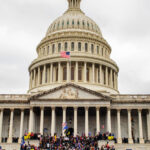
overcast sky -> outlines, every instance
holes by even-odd
[[[99,26],[104,37],[112,47],[112,51],[111,58],[115,60],[120,68],[119,77],[119,90],[121,94],[150,94],[150,0],[82,0],[81,7],[85,14],[93,19]],[[44,37],[49,25],[67,9],[67,0],[0,0],[0,94],[11,93],[26,93],[28,89],[29,81],[28,67],[33,59],[37,58],[36,47],[42,38]]]

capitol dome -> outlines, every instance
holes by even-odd
[[[80,4],[81,0],[68,0],[68,9],[62,16],[57,18],[49,27],[47,31],[46,35],[41,41],[37,47],[37,51],[38,57],[33,61],[29,67],[30,77],[30,82],[29,93],[34,93],[49,90],[64,84],[71,83],[99,92],[115,94],[119,93],[118,88],[118,75],[119,69],[116,63],[110,58],[111,52],[111,47],[103,37],[99,27],[95,22],[84,14],[80,8]],[[70,57],[69,59],[61,57],[61,52],[70,52]]]

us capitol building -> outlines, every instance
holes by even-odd
[[[100,132],[107,132],[114,133],[117,138],[116,148],[123,150],[127,147],[138,150],[150,150],[150,144],[146,144],[150,139],[150,95],[124,95],[119,93],[118,88],[118,75],[119,69],[115,61],[110,58],[112,49],[105,39],[103,37],[100,29],[95,22],[84,14],[80,7],[81,0],[68,0],[68,10],[60,17],[55,20],[49,27],[45,36],[38,45],[36,50],[38,57],[33,61],[29,67],[30,80],[28,93],[22,95],[0,94],[0,143],[4,145],[11,145],[14,137],[19,137],[19,143],[21,142],[21,138],[25,132],[31,132],[45,134],[45,132],[52,135],[55,133],[59,136],[64,133],[62,129],[62,123],[67,122],[69,129],[73,132],[74,136],[85,134],[87,137],[89,134],[94,135]],[[70,52],[70,59],[62,58],[60,54],[63,51]],[[128,144],[121,144],[124,137],[128,138]],[[138,139],[140,144],[133,144],[133,139]]]

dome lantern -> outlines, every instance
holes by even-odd
[[[78,10],[79,9],[80,11],[80,4],[81,0],[68,0],[69,5],[69,9],[72,10],[73,9]]]

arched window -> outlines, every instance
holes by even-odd
[[[65,43],[65,51],[67,51],[68,47],[68,45],[66,41]]]
[[[58,52],[62,51],[61,50],[61,43],[59,43],[58,46]]]
[[[66,81],[67,79],[67,68],[65,67],[63,67],[63,81]]]
[[[55,51],[55,44],[53,44],[52,47],[52,53],[56,52]]]
[[[78,21],[77,23],[79,27],[80,23],[80,22]]]
[[[85,43],[85,52],[88,52],[88,45],[89,44]]]
[[[81,42],[79,42],[78,45],[78,51],[81,51]]]
[[[69,19],[67,22],[67,26],[69,26]]]
[[[74,20],[72,20],[72,24],[74,27]]]
[[[87,68],[87,73],[86,71],[87,75],[87,82],[89,82],[90,77],[89,72],[90,74],[89,68]]]
[[[64,26],[64,21],[62,21],[62,29]]]
[[[91,44],[91,52],[93,55],[94,51],[94,46],[95,45]]]
[[[84,20],[82,23],[84,28],[85,25]]]
[[[59,24],[61,23],[58,23],[57,28],[58,30],[59,28]]]
[[[99,46],[97,46],[97,54],[99,54]]]
[[[71,45],[71,51],[74,51],[74,42],[72,42]]]
[[[82,81],[82,67],[80,66],[78,70],[78,80],[81,81]]]
[[[74,78],[74,71],[75,73],[74,68],[72,65],[71,70],[71,79],[73,82]]]
[[[89,28],[89,23],[87,22],[88,30]]]

